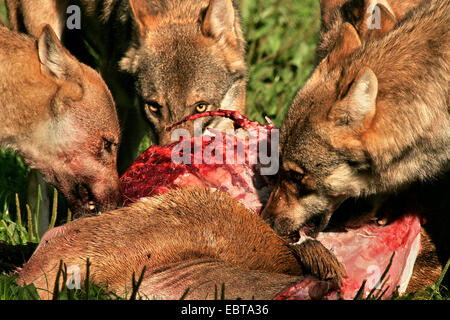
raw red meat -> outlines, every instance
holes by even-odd
[[[384,298],[389,298],[398,286],[398,293],[404,293],[411,277],[415,261],[420,249],[420,219],[415,215],[405,215],[392,223],[383,227],[374,222],[357,229],[349,229],[345,232],[326,232],[320,233],[317,239],[326,247],[331,250],[345,267],[348,277],[344,279],[341,293],[344,299],[351,299],[355,297],[363,281],[367,280],[364,292],[365,297],[374,287],[381,288],[379,280],[389,263],[391,256],[395,252],[391,266],[387,275],[388,279],[383,290],[387,289]]]
[[[226,164],[227,157],[224,153],[224,164],[217,163],[208,165],[203,163],[194,165],[194,159],[201,156],[206,148],[216,142],[216,138],[197,137],[185,142],[191,145],[193,151],[195,144],[200,144],[199,152],[190,154],[191,164],[177,164],[172,161],[172,152],[179,142],[166,146],[152,146],[139,157],[120,179],[124,205],[129,204],[141,198],[164,193],[173,188],[191,186],[205,186],[217,189],[228,193],[243,203],[258,214],[262,211],[262,204],[266,202],[271,191],[272,176],[264,176],[260,174],[261,165],[257,164],[251,165],[249,161],[241,161],[245,164]],[[228,110],[224,111],[217,111],[191,117],[188,120],[192,120],[211,115],[230,117],[234,121],[236,130],[241,129],[258,134],[258,141],[262,143],[270,143],[270,133],[276,127],[270,122],[266,126],[250,121],[236,112]],[[227,135],[220,137],[224,140],[220,142],[225,145],[227,140],[232,142],[231,146],[237,155],[237,149],[241,147],[245,150],[245,160],[255,156],[255,151],[249,147],[250,141]],[[239,160],[235,158],[235,163]]]
[[[324,232],[317,237],[328,249],[332,250],[346,268],[348,276],[344,281],[341,292],[344,299],[353,299],[365,279],[367,281],[364,292],[364,297],[375,287],[380,290],[380,278],[388,265],[393,253],[395,252],[383,291],[387,288],[383,298],[389,298],[397,287],[400,293],[404,292],[411,276],[413,267],[420,248],[420,221],[416,215],[406,215],[384,227],[372,222],[360,228],[336,233]],[[140,198],[160,194],[174,188],[190,186],[206,186],[227,192],[259,215],[272,189],[273,177],[260,175],[260,165],[240,164],[177,164],[172,161],[172,152],[179,142],[168,146],[154,146],[144,152],[121,178],[121,186],[125,204],[136,201]],[[191,117],[185,121],[207,116],[225,116],[235,120],[235,129],[254,130],[260,129],[263,133],[258,138],[270,141],[270,132],[275,129],[272,123],[266,126],[250,121],[235,111],[218,111]],[[196,143],[201,145],[200,152],[216,140],[204,140],[193,137],[191,141],[184,141],[193,147]],[[279,295],[278,299],[302,299],[295,296],[296,288],[294,287]],[[247,140],[234,137],[235,149],[240,144],[245,146],[247,160],[251,155]],[[199,155],[192,152],[191,159]]]

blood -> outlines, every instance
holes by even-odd
[[[225,164],[205,164],[177,164],[172,161],[172,152],[181,141],[165,146],[152,146],[139,157],[120,179],[124,203],[127,205],[142,198],[165,193],[172,189],[190,186],[204,186],[221,190],[227,192],[257,214],[261,212],[273,188],[275,177],[260,175],[260,164]],[[317,239],[333,252],[344,265],[348,275],[340,291],[345,299],[353,299],[365,279],[369,284],[363,292],[367,295],[386,268],[393,253],[395,253],[386,284],[389,288],[383,298],[389,298],[398,286],[406,286],[400,282],[408,279],[408,275],[402,276],[407,266],[414,262],[417,254],[414,250],[420,235],[420,221],[417,215],[406,213],[398,219],[385,226],[380,226],[375,223],[369,223],[357,229],[349,229],[343,228],[343,232],[324,232],[319,234]],[[168,129],[170,130],[184,122],[211,116],[227,117],[234,121],[234,129],[253,130],[265,130],[267,134],[259,136],[259,139],[266,139],[269,143],[271,131],[277,129],[270,121],[266,126],[249,120],[235,111],[220,110],[192,116]],[[204,139],[197,137],[183,143],[190,143],[192,151],[196,143],[202,146],[200,152],[215,142],[215,138]],[[234,149],[240,144],[244,145],[246,160],[251,159],[248,140],[234,137]],[[294,288],[286,291],[297,298],[301,297],[300,291]],[[197,155],[193,151],[189,156],[192,163]],[[226,144],[226,138],[219,143]],[[281,294],[281,298],[288,298]]]

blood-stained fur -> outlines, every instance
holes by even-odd
[[[77,61],[61,44],[50,27],[45,26],[37,39],[15,33],[4,27],[0,28],[0,147],[16,149],[31,168],[39,170],[47,181],[57,187],[65,196],[73,212],[79,215],[114,209],[120,199],[118,174],[116,167],[117,149],[120,131],[114,103],[108,88],[98,73]]]

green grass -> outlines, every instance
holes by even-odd
[[[29,169],[21,158],[16,156],[16,155],[13,151],[0,149],[0,210],[2,210],[5,204],[10,208],[14,208],[11,213],[15,215],[15,193],[25,196],[27,191],[27,177],[29,173]],[[23,211],[26,207],[22,207]]]
[[[280,126],[289,105],[296,93],[302,86],[313,70],[315,63],[315,53],[320,17],[318,0],[240,0],[245,34],[248,41],[247,61],[250,65],[248,86],[247,115],[253,120],[264,122],[267,115],[276,125]],[[32,225],[30,229],[25,205],[26,193],[26,181],[29,170],[22,160],[13,151],[0,150],[0,240],[8,243],[22,244],[39,241],[35,228],[36,217],[31,218]],[[16,276],[0,275],[0,299],[37,299],[35,288],[31,286],[24,288],[17,286],[14,282]],[[445,290],[439,282],[423,291],[399,297],[401,299],[449,299],[448,294],[444,294]],[[104,289],[90,285],[89,298],[94,299],[116,299],[121,298],[105,294]],[[85,297],[86,292],[70,292],[62,288],[57,299],[76,299]],[[0,24],[7,24],[6,13],[3,0],[0,0]],[[149,145],[149,140],[142,143],[141,152]],[[21,198],[19,209],[16,204],[16,193]],[[20,222],[16,213],[22,212]]]
[[[6,10],[5,6],[4,5],[4,1],[2,0],[0,0],[0,24],[7,25],[8,25]]]
[[[86,274],[87,276],[82,288],[78,289],[69,289],[67,285],[68,274],[66,265],[61,260],[56,279],[54,283],[49,284],[49,288],[43,289],[52,295],[52,300],[135,300],[140,300],[143,298],[138,291],[143,279],[145,272],[145,267],[142,271],[138,280],[136,280],[134,273],[132,279],[132,287],[129,294],[125,292],[123,297],[109,291],[107,286],[99,286],[91,283],[89,275],[90,262],[87,259],[86,267],[87,269]],[[18,274],[10,276],[0,274],[0,300],[41,300],[36,288],[33,284],[26,284],[20,287],[16,282]]]
[[[9,276],[0,274],[0,300],[38,300],[40,299],[35,287],[32,285],[25,286],[23,287],[16,284],[15,281],[19,275]]]
[[[250,67],[249,78],[247,108],[247,114],[251,119],[264,122],[264,117],[268,116],[276,125],[280,125],[291,101],[312,72],[315,64],[315,51],[320,23],[320,9],[317,0],[300,1],[252,0],[245,0],[241,3],[245,34],[248,41],[248,48],[247,61]]]

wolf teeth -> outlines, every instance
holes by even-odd
[[[92,201],[91,200],[88,204],[89,205],[89,209],[92,213],[93,212],[96,210],[96,206],[94,202]]]

